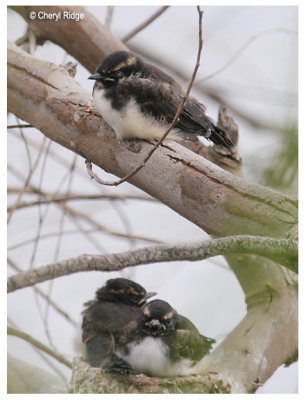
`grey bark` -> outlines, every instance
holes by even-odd
[[[157,198],[183,216],[198,225],[208,233],[221,236],[229,235],[250,234],[264,236],[287,237],[291,228],[297,224],[297,203],[286,195],[258,185],[248,183],[238,177],[220,168],[177,143],[171,142],[156,151],[143,169],[134,176],[130,182]],[[149,143],[142,142],[137,154],[127,145],[118,144],[113,132],[98,115],[93,112],[90,105],[91,95],[72,79],[65,70],[45,61],[39,60],[23,52],[14,45],[9,44],[8,61],[8,109],[22,119],[26,120],[43,132],[46,136],[80,155],[108,172],[120,177],[124,176],[140,164],[151,147]]]
[[[42,43],[46,40],[50,40],[64,49],[82,64],[91,71],[94,71],[96,67],[105,56],[111,52],[117,50],[127,50],[127,47],[118,39],[104,26],[99,23],[94,16],[83,7],[55,6],[11,6],[11,8],[17,12],[27,21],[29,30],[35,34],[38,43]],[[34,11],[37,15],[38,11],[49,13],[63,13],[64,11],[82,13],[84,14],[84,18],[76,23],[74,20],[60,18],[59,22],[54,19],[38,19],[40,18],[30,19],[29,14]]]
[[[8,278],[7,291],[10,292],[52,279],[74,273],[85,271],[120,271],[125,268],[135,266],[161,262],[186,261],[198,261],[219,255],[238,254],[250,253],[260,255],[281,262],[291,270],[297,273],[297,241],[266,238],[249,236],[245,236],[229,237],[210,240],[188,244],[184,244],[172,246],[154,246],[119,253],[104,255],[92,255],[86,254],[78,257],[72,258],[17,274]]]

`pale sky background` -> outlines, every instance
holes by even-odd
[[[257,37],[233,62],[228,68],[207,81],[225,96],[229,103],[254,117],[278,126],[286,126],[296,120],[298,83],[297,68],[297,46],[298,12],[297,7],[272,6],[258,7],[215,7],[201,6],[204,11],[203,28],[204,46],[198,80],[222,68],[244,44],[253,37]],[[128,277],[140,283],[149,291],[158,291],[158,297],[167,300],[182,314],[191,319],[203,334],[216,338],[219,343],[239,322],[245,314],[244,296],[239,284],[221,256],[213,260],[194,263],[166,263],[127,269],[120,276]],[[122,232],[126,229],[121,217],[123,212],[127,215],[133,233],[161,239],[168,243],[199,240],[206,237],[202,230],[187,221],[165,206],[149,202],[130,202],[120,203],[117,209],[107,202],[87,202],[72,203],[78,210],[87,212],[98,218],[104,225]],[[198,43],[198,15],[195,7],[176,6],[169,9],[157,20],[131,40],[129,44],[148,49],[166,64],[173,63],[190,76],[194,67]],[[50,337],[54,346],[70,360],[75,354],[73,343],[78,334],[75,328],[37,298],[30,287],[11,294],[8,299],[8,317],[21,329],[48,344],[48,340],[43,319],[47,314]],[[75,321],[81,323],[82,304],[93,297],[96,289],[108,279],[120,275],[116,273],[101,273],[92,272],[72,275],[39,285],[68,312]],[[234,116],[239,126],[240,142],[240,154],[243,158],[245,178],[249,181],[259,182],[258,170],[268,163],[279,143],[277,133],[253,128],[243,120]],[[152,14],[158,7],[125,6],[115,8],[111,29],[116,36],[122,37]],[[38,223],[37,209],[31,208],[14,214],[8,230],[8,248],[36,236]],[[87,177],[83,159],[79,158],[77,162],[77,171],[72,182],[72,192],[137,194],[142,192],[127,183],[113,190],[99,187]],[[297,377],[297,362],[288,368],[281,367],[267,383],[256,393],[296,393],[298,388]],[[64,236],[58,256],[59,261],[85,253],[98,253],[96,249],[80,235]],[[24,143],[19,140],[17,131],[8,133],[8,159],[20,173],[27,174],[28,164]],[[11,354],[53,372],[26,342],[9,336],[8,349]],[[53,190],[67,173],[68,166],[58,164],[51,157],[47,162],[43,179],[45,190]],[[53,262],[57,238],[39,241],[33,265],[37,267]],[[49,43],[37,49],[36,56],[57,63],[72,59],[61,48]],[[33,243],[9,250],[12,260],[25,270],[30,266],[33,252]],[[15,40],[24,34],[26,26],[22,18],[10,9],[8,15],[8,40]],[[105,252],[117,252],[129,249],[131,243],[100,234],[95,236]],[[43,233],[57,232],[61,216],[56,207],[50,207],[43,228]],[[219,105],[196,90],[192,93],[207,106],[209,116],[216,120]],[[91,92],[93,82],[87,80],[88,73],[80,64],[75,79]],[[52,144],[51,150],[68,161],[73,159],[74,155],[56,144]],[[101,23],[105,21],[106,7],[87,7]],[[26,130],[26,138],[41,142],[42,136],[35,130]],[[9,172],[8,186],[20,186],[20,181]],[[66,367],[55,364],[68,379],[70,372]],[[65,231],[72,229],[71,223],[65,218]],[[39,172],[33,176],[33,182],[38,184],[40,177]],[[9,116],[9,124],[16,124],[15,116]],[[147,246],[145,242],[137,242],[136,247]],[[36,151],[31,150],[32,158],[36,158]],[[102,177],[112,178],[98,171]],[[15,200],[10,196],[9,204]],[[62,191],[67,190],[67,182]],[[9,268],[9,276],[14,272]]]

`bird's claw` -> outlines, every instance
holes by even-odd
[[[123,361],[120,361],[120,363],[115,363],[107,364],[102,368],[104,373],[116,374],[125,375],[130,375],[135,374],[135,372],[131,366],[127,363]]]

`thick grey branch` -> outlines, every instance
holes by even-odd
[[[287,196],[264,187],[248,183],[197,155],[175,142],[158,148],[144,168],[131,179],[132,183],[163,202],[173,209],[211,234],[220,236],[246,234],[253,234],[263,236],[287,236],[289,230],[297,223],[297,203]],[[142,162],[152,145],[142,142],[138,153],[131,151],[128,145],[119,144],[110,129],[101,118],[93,113],[89,106],[91,95],[74,81],[67,72],[53,64],[37,59],[23,52],[13,45],[9,45],[8,62],[8,107],[10,111],[38,128],[48,137],[75,152],[109,172],[120,177],[125,176]]]
[[[45,40],[50,40],[63,48],[89,70],[93,72],[97,66],[106,55],[116,50],[128,50],[126,46],[118,39],[90,13],[84,7],[54,6],[10,6],[27,21],[29,30],[35,33],[39,44]],[[41,12],[63,14],[64,11],[71,12],[82,13],[85,17],[76,23],[74,20],[62,18],[58,21],[47,19],[40,20],[39,18],[31,19],[29,18],[31,11],[36,13]]]
[[[293,271],[297,272],[297,243],[292,240],[267,238],[247,236],[238,236],[208,240],[191,244],[186,244],[174,246],[156,246],[148,247],[136,250],[106,255],[84,255],[66,260],[14,275],[8,279],[8,292],[10,292],[58,277],[82,271],[119,271],[127,267],[169,261],[197,261],[220,255],[242,253],[251,253],[267,257],[281,262]]]

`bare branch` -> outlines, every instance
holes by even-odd
[[[18,197],[14,205],[11,209],[8,216],[7,223],[9,223],[11,219],[14,212],[20,203],[23,195],[26,190],[29,183],[35,170],[36,169],[39,162],[45,146],[45,140],[43,140],[39,152],[33,165],[30,169],[28,176],[24,184],[24,185],[23,189],[19,192]]]
[[[146,165],[130,182],[163,202],[210,234],[221,235],[257,234],[263,236],[284,236],[297,222],[297,202],[290,197],[262,186],[248,183],[236,176],[221,169],[177,143],[172,143],[166,146],[160,146]],[[39,60],[25,53],[13,45],[9,45],[8,58],[8,108],[18,116],[36,126],[48,137],[75,152],[116,176],[124,176],[143,161],[143,157],[151,145],[140,140],[141,150],[137,153],[131,153],[127,147],[118,143],[110,129],[99,116],[87,109],[91,96],[64,71],[53,64]]]
[[[65,204],[61,204],[62,208],[64,209],[66,213],[70,214],[72,216],[80,218],[85,221],[92,225],[93,227],[98,228],[100,232],[104,232],[112,236],[120,238],[139,240],[152,243],[159,243],[161,242],[157,239],[152,238],[140,235],[136,235],[124,233],[119,232],[113,229],[107,228],[109,227],[104,226],[98,222],[92,217],[85,213],[68,206]]]
[[[7,128],[8,129],[25,128],[29,128],[33,127],[32,125],[28,124],[18,124],[16,125],[8,125]]]
[[[28,342],[32,345],[56,359],[56,360],[70,368],[72,368],[72,364],[70,361],[66,360],[66,358],[60,354],[52,350],[42,343],[38,341],[38,340],[27,334],[19,330],[12,327],[7,327],[7,333],[8,335],[12,335],[20,338]]]
[[[105,26],[109,29],[110,29],[113,17],[113,15],[115,7],[113,6],[107,6],[107,13],[105,22]]]
[[[71,317],[49,297],[41,290],[37,287],[33,287],[34,291],[47,301],[56,311],[70,323],[76,328],[78,327],[78,323],[71,319]],[[9,257],[8,260],[8,264],[15,270],[21,273],[22,273],[22,271]]]
[[[118,201],[126,201],[131,200],[142,201],[157,202],[157,200],[149,196],[133,195],[128,194],[124,195],[108,194],[107,195],[101,194],[87,194],[89,195],[82,194],[78,194],[60,195],[54,196],[49,193],[44,194],[47,198],[29,202],[24,202],[20,203],[16,209],[26,208],[44,204],[57,203],[72,201],[82,201],[95,200]],[[8,193],[17,193],[22,189],[14,188],[8,188]],[[11,207],[8,207],[7,211],[11,211]],[[28,193],[36,193],[32,191],[28,191]]]
[[[272,124],[268,121],[263,121],[263,118],[258,118],[242,109],[232,104],[228,103],[226,96],[225,96],[217,85],[209,84],[206,80],[204,84],[196,80],[193,87],[201,91],[204,95],[208,96],[220,104],[225,104],[227,108],[237,116],[241,118],[251,125],[256,128],[274,131],[281,131],[284,127]],[[133,43],[130,46],[131,50],[145,57],[155,63],[165,67],[169,70],[173,72],[177,77],[183,81],[188,81],[188,74],[186,73],[175,63],[160,57],[156,54],[152,54],[150,50],[144,47],[141,47]]]
[[[166,11],[169,7],[170,6],[164,6],[162,7],[161,7],[150,17],[134,29],[129,33],[124,36],[121,40],[125,43],[128,41],[142,30],[144,29],[156,19]]]
[[[278,28],[273,28],[275,29],[271,29],[265,30],[254,35],[249,38],[234,54],[224,65],[214,72],[205,76],[204,77],[197,80],[196,84],[206,81],[219,74],[228,68],[239,56],[248,46],[256,40],[262,37],[270,34],[277,33],[293,34],[297,35],[298,33],[297,31],[292,29]]]
[[[276,239],[252,236],[236,236],[202,241],[190,244],[185,244],[174,246],[153,246],[131,251],[105,255],[84,255],[55,263],[12,276],[8,280],[8,292],[27,287],[48,280],[82,271],[119,271],[127,267],[169,261],[197,261],[220,255],[242,253],[248,253],[260,255],[280,262],[292,271],[297,272],[297,242],[293,240],[283,239]]]

